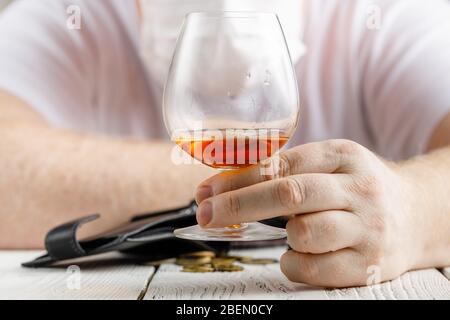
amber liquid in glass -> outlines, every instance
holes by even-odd
[[[267,130],[262,130],[261,133],[256,130],[240,130],[236,129],[232,130],[226,130],[221,129],[217,130],[188,131],[182,132],[174,139],[176,143],[180,147],[191,156],[204,164],[217,169],[238,169],[247,167],[256,164],[265,159],[269,158],[279,151],[288,142],[288,138],[281,130],[270,130],[267,134]]]
[[[186,131],[181,133],[175,139],[176,144],[192,157],[205,164],[213,168],[227,170],[245,168],[257,163],[270,157],[279,151],[288,141],[288,137],[280,130],[268,130],[238,129],[226,130],[220,129],[216,130]],[[240,224],[235,224],[225,228],[230,232],[236,231],[244,227]]]

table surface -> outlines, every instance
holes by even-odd
[[[43,253],[38,251],[0,251],[0,299],[156,299],[312,299],[450,299],[450,269],[431,269],[409,272],[394,280],[378,285],[365,287],[331,290],[293,283],[286,279],[281,272],[278,264],[262,266],[256,265],[245,265],[245,271],[230,273],[180,273],[180,267],[168,262],[156,267],[142,263],[136,263],[116,254],[106,254],[94,260],[88,259],[74,267],[65,266],[40,269],[27,269],[20,266],[21,262],[30,260]],[[284,247],[247,250],[230,253],[248,256],[266,258],[279,258],[284,251]]]

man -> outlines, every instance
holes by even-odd
[[[282,257],[281,268],[290,280],[335,287],[365,284],[368,267],[379,266],[382,280],[389,280],[410,269],[450,265],[450,202],[448,198],[450,173],[450,6],[445,0],[334,1],[300,0],[270,1],[155,1],[22,0],[12,5],[0,18],[0,166],[0,248],[28,248],[41,246],[45,232],[56,224],[92,212],[101,212],[105,218],[102,225],[93,225],[88,232],[110,227],[128,218],[130,214],[188,201],[194,186],[212,173],[202,166],[176,166],[170,162],[171,143],[167,142],[160,109],[162,88],[182,17],[188,11],[239,10],[276,11],[280,15],[298,77],[302,103],[300,126],[292,140],[293,148],[280,155],[281,169],[277,177],[262,177],[257,165],[233,175],[217,175],[201,183],[196,192],[199,223],[205,227],[217,227],[278,216],[288,216],[288,241],[292,249]]]

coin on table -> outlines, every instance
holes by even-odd
[[[254,259],[252,257],[244,256],[231,256],[231,257],[236,259],[237,261],[241,262],[250,261]]]
[[[205,257],[191,258],[177,258],[175,262],[178,265],[184,266],[197,265],[201,265],[211,263],[212,258],[207,256],[203,256]]]
[[[248,258],[250,257],[245,257],[233,255],[222,254],[224,255],[220,255],[216,257],[219,258],[234,259],[235,261],[239,261],[243,258]]]
[[[233,264],[236,260],[237,259],[225,257],[216,257],[211,260],[211,263],[214,265],[229,265]]]
[[[261,265],[273,264],[278,263],[278,260],[274,259],[264,258],[255,258],[243,257],[238,261],[244,264]]]
[[[208,257],[212,258],[216,256],[215,252],[211,251],[196,251],[198,252],[193,252],[180,255],[180,258],[193,258]]]
[[[211,266],[201,265],[194,265],[190,266],[184,266],[182,270],[182,272],[203,273],[210,272],[214,272],[215,270],[216,269]]]
[[[242,271],[245,269],[241,266],[237,266],[239,265],[230,264],[232,265],[219,265],[215,266],[215,270],[221,272],[235,272]]]

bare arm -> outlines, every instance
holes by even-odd
[[[430,153],[409,160],[401,165],[402,170],[416,188],[413,208],[415,208],[415,217],[419,226],[421,225],[427,231],[424,235],[423,247],[421,249],[423,256],[415,267],[417,268],[434,267],[441,267],[450,265],[450,172],[450,113],[445,118],[435,130],[430,140],[428,149]]]
[[[195,185],[210,174],[209,169],[199,165],[174,165],[170,159],[170,153],[173,147],[172,143],[141,141],[81,134],[52,127],[23,102],[11,95],[0,91],[0,204],[0,248],[37,248],[42,246],[45,234],[52,227],[60,223],[85,215],[98,212],[102,214],[102,219],[82,229],[84,235],[104,230],[128,219],[133,214],[185,204],[191,199]]]

